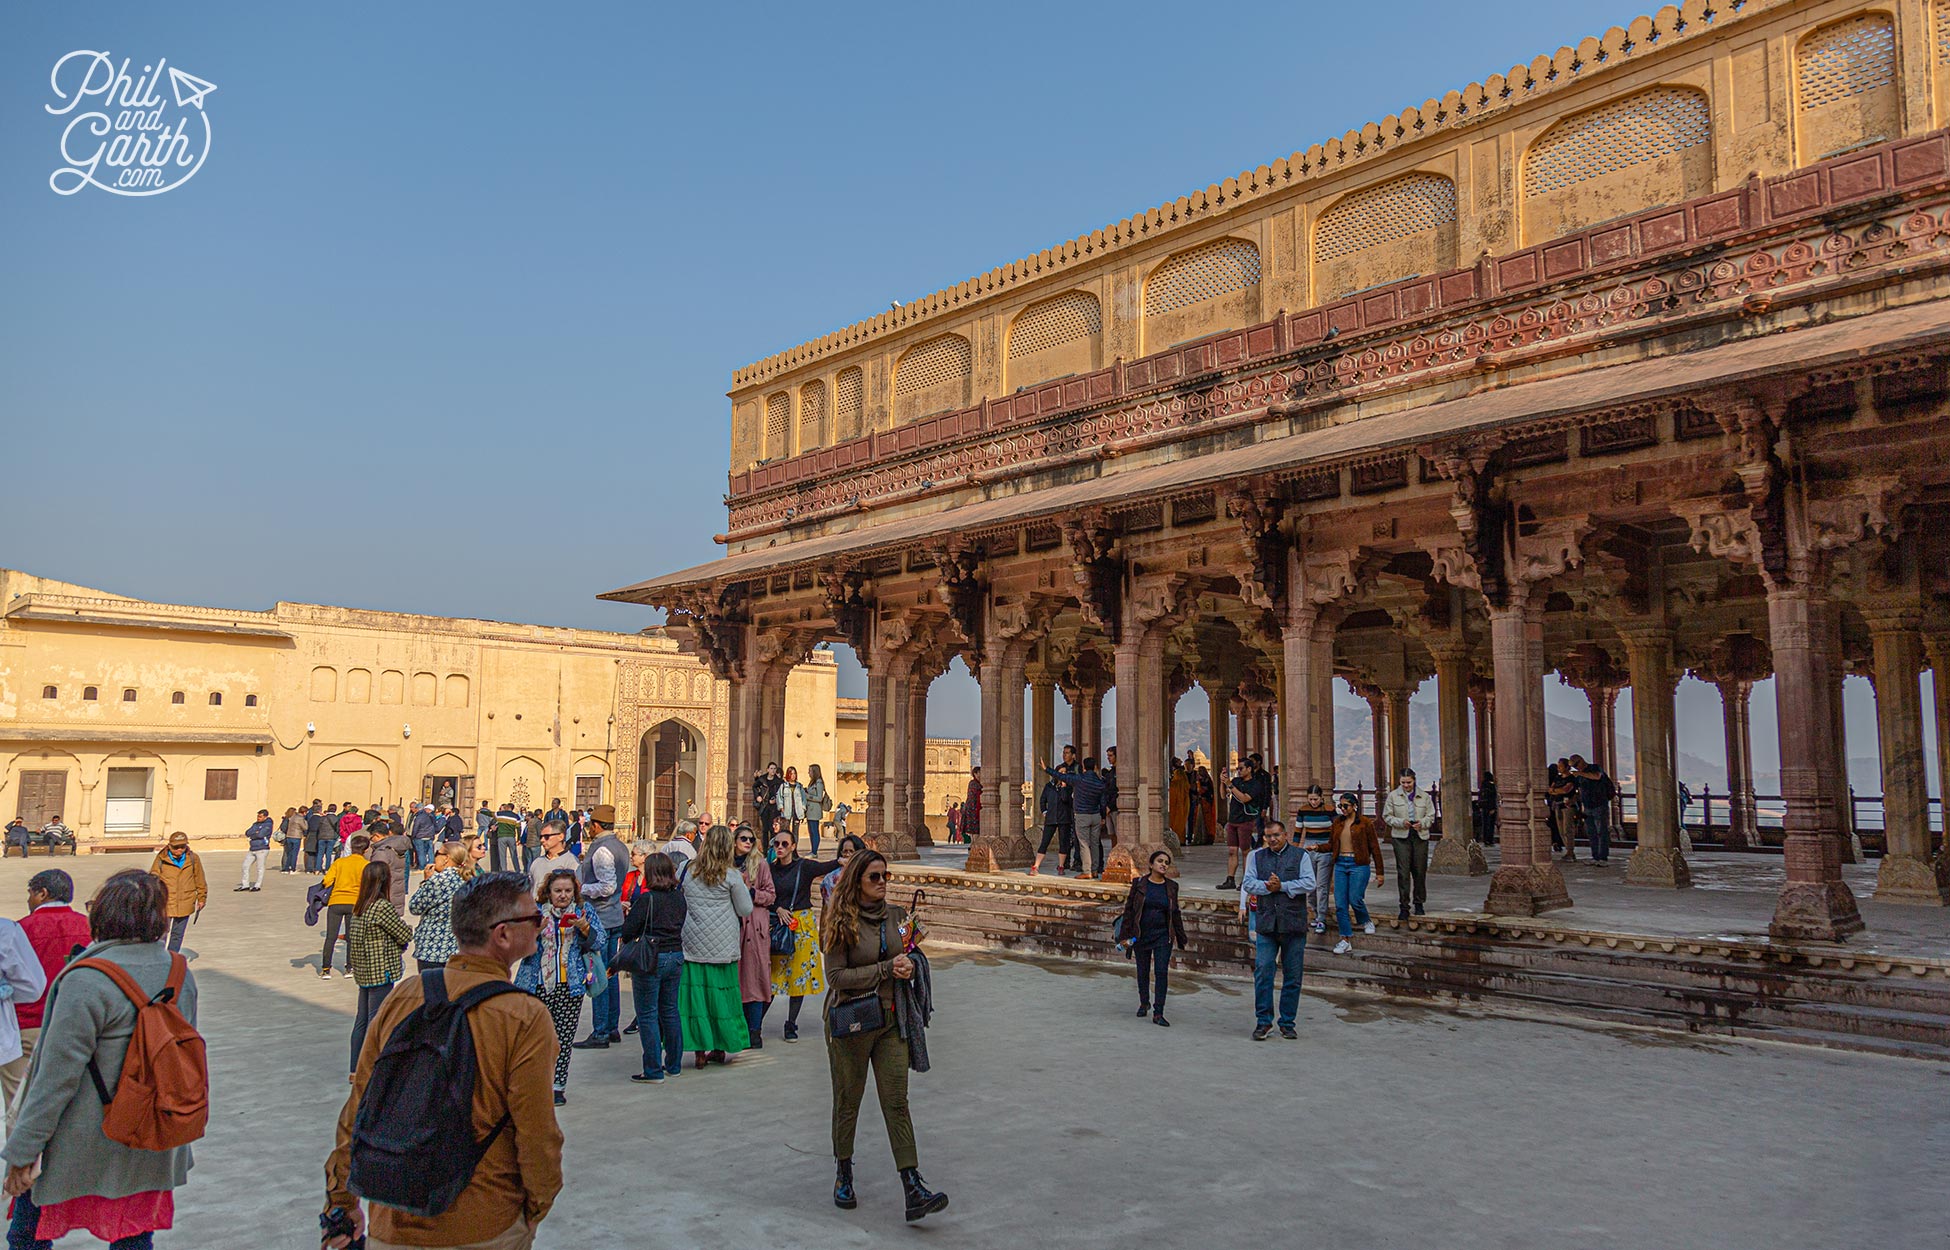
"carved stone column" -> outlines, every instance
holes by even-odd
[[[1510,588],[1503,604],[1489,604],[1490,638],[1496,685],[1493,734],[1499,797],[1498,821],[1501,861],[1492,878],[1484,910],[1494,914],[1534,915],[1571,904],[1560,872],[1551,861],[1548,834],[1537,836],[1541,821],[1534,820],[1533,794],[1547,768],[1544,742],[1536,737],[1532,705],[1542,701],[1541,656],[1533,663],[1529,624],[1531,616],[1528,589],[1520,583]],[[1539,806],[1545,795],[1535,794]]]
[[[1726,678],[1715,683],[1722,699],[1725,744],[1728,772],[1728,816],[1727,847],[1748,849],[1760,847],[1753,779],[1750,701],[1753,682],[1742,678]]]
[[[1816,662],[1826,687],[1826,705],[1830,716],[1831,734],[1819,735],[1824,769],[1830,773],[1829,789],[1836,806],[1836,828],[1840,831],[1842,863],[1861,863],[1863,854],[1855,828],[1855,816],[1847,765],[1847,742],[1844,695],[1847,666],[1844,654],[1839,605],[1830,598],[1819,604]]]
[[[1220,685],[1208,686],[1209,721],[1211,737],[1212,767],[1215,783],[1221,769],[1228,763],[1231,749],[1230,718],[1230,707],[1233,697],[1232,688]]]
[[[1397,686],[1387,690],[1389,757],[1389,774],[1386,779],[1388,786],[1396,784],[1402,772],[1410,769],[1410,706],[1412,686]]]
[[[1843,833],[1832,788],[1836,775],[1821,728],[1834,724],[1829,702],[1832,686],[1821,658],[1827,606],[1818,600],[1804,580],[1781,578],[1768,587],[1769,640],[1773,649],[1782,795],[1784,802],[1784,856],[1786,877],[1769,930],[1775,938],[1834,942],[1864,928],[1854,897],[1841,874]]]
[[[1431,641],[1436,668],[1441,775],[1440,780],[1443,803],[1442,836],[1431,849],[1430,872],[1443,875],[1484,875],[1489,872],[1484,848],[1473,838],[1470,798],[1472,777],[1470,772],[1468,718],[1469,647],[1460,635]]]
[[[1925,638],[1925,646],[1933,677],[1933,705],[1938,763],[1939,804],[1945,816],[1946,827],[1950,829],[1950,635],[1932,634]],[[1950,854],[1943,848],[1950,847],[1950,837],[1936,852],[1937,859],[1950,863]]]
[[[1314,744],[1313,781],[1330,792],[1336,784],[1337,743],[1333,694],[1334,670],[1334,636],[1337,625],[1337,614],[1323,610],[1313,629],[1313,653],[1311,670],[1314,687],[1309,696],[1313,715],[1312,738]]]
[[[1313,737],[1317,721],[1309,702],[1316,685],[1313,668],[1315,658],[1314,631],[1319,612],[1294,593],[1282,631],[1283,661],[1283,757],[1286,762],[1281,772],[1280,815],[1286,820],[1298,809],[1301,797],[1315,781],[1314,770],[1315,749]],[[1289,584],[1298,581],[1290,575]]]
[[[1027,866],[1033,859],[1032,848],[1024,835],[1021,790],[1023,770],[1024,727],[1023,702],[1027,653],[1034,640],[1029,631],[1034,611],[1032,604],[990,602],[984,632],[984,657],[980,677],[982,704],[982,808],[978,835],[970,844],[967,868],[972,871],[992,871]]]
[[[927,710],[929,689],[936,674],[918,666],[910,675],[907,690],[907,810],[904,831],[911,836],[916,846],[934,844],[927,823]]]
[[[1085,694],[1086,708],[1085,726],[1091,753],[1099,759],[1101,767],[1105,759],[1105,747],[1103,735],[1103,704],[1106,690],[1102,687],[1094,687]]]
[[[1691,885],[1689,870],[1679,845],[1677,794],[1670,756],[1675,682],[1671,633],[1659,625],[1615,621],[1626,649],[1633,704],[1637,789],[1637,844],[1627,865],[1627,884],[1684,887]]]
[[[1372,783],[1374,790],[1374,817],[1380,827],[1381,806],[1388,788],[1387,701],[1385,694],[1376,686],[1364,685],[1356,688],[1356,694],[1363,698],[1370,708],[1372,732]]]
[[[1493,772],[1495,767],[1492,742],[1493,696],[1491,682],[1471,676],[1470,693],[1473,706],[1474,725],[1475,767],[1474,783],[1480,785],[1483,774]]]
[[[885,801],[886,787],[887,732],[892,682],[890,658],[876,650],[867,663],[866,788],[868,807],[866,814],[864,837],[872,847],[875,838],[884,835],[889,822]]]
[[[911,775],[909,751],[912,737],[909,721],[911,676],[915,661],[911,654],[904,653],[894,656],[889,667],[886,735],[883,741],[882,785],[874,803],[885,813],[877,831],[886,841],[875,847],[892,858],[900,851],[902,859],[913,854],[911,834],[906,826]]]
[[[1055,684],[1051,678],[1039,674],[1030,684],[1031,720],[1031,757],[1035,768],[1055,765]],[[1046,818],[1041,806],[1042,774],[1038,772],[1030,775],[1031,804],[1036,816],[1036,826],[1039,830]]]
[[[1886,845],[1879,865],[1875,895],[1877,901],[1933,906],[1950,904],[1950,885],[1943,861],[1932,859],[1928,814],[1927,782],[1923,748],[1920,679],[1923,657],[1919,611],[1891,609],[1865,612],[1873,642],[1876,702]]]

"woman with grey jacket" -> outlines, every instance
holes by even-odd
[[[817,859],[819,850],[821,826],[831,800],[818,763],[809,765],[809,779],[803,789],[806,823],[810,836],[812,858]]]
[[[713,825],[705,835],[697,859],[685,869],[681,882],[687,909],[681,935],[685,966],[679,988],[679,1007],[684,1046],[695,1053],[695,1067],[702,1070],[709,1062],[728,1063],[729,1055],[748,1048],[752,1039],[740,992],[739,967],[744,919],[754,911],[754,901],[743,874],[734,865],[733,831],[725,825]]]
[[[192,1160],[188,1145],[159,1151],[131,1148],[107,1137],[101,1128],[105,1107],[87,1068],[92,1060],[105,1088],[116,1089],[136,1022],[137,1006],[112,978],[95,968],[70,968],[55,980],[28,1076],[25,1098],[1,1153],[8,1167],[3,1191],[14,1200],[9,1246],[44,1246],[72,1231],[86,1231],[118,1250],[151,1250],[154,1231],[173,1226],[173,1189],[185,1183]],[[111,961],[127,972],[149,996],[160,994],[171,979],[174,958],[163,942],[168,930],[165,887],[156,876],[130,869],[108,878],[89,907],[92,943],[79,958]],[[195,1024],[198,990],[186,968],[174,1002],[187,1020]]]

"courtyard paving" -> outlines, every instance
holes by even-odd
[[[949,952],[937,961],[934,1069],[912,1083],[925,1174],[954,1197],[947,1214],[907,1228],[877,1111],[868,1098],[858,1146],[862,1209],[849,1215],[830,1207],[827,1063],[817,1039],[787,1047],[773,1034],[764,1050],[659,1089],[630,1085],[636,1047],[577,1053],[570,1080],[566,1188],[537,1242],[540,1247],[953,1245],[959,1247],[1318,1244],[1354,1247],[1659,1247],[1944,1246],[1950,1195],[1932,1178],[1950,1145],[1950,1065],[1307,993],[1295,1042],[1250,1042],[1250,988],[1239,980],[1179,978],[1166,1031],[1134,1017],[1129,973],[1110,967]],[[206,856],[215,894],[189,939],[212,1059],[215,1114],[164,1247],[311,1250],[324,1160],[342,1097],[354,990],[350,980],[318,981],[316,931],[302,924],[303,877],[270,876],[263,894],[231,894],[240,854]],[[0,862],[0,898],[18,915],[28,875],[50,863],[73,872],[83,889],[147,856]]]

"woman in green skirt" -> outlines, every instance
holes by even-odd
[[[732,831],[724,825],[712,825],[702,840],[702,848],[682,881],[687,910],[682,936],[685,964],[678,994],[685,1049],[693,1051],[698,1070],[711,1062],[728,1063],[729,1055],[748,1048],[751,1036],[742,1002],[738,971],[743,920],[755,907],[743,874],[733,870],[734,848]]]

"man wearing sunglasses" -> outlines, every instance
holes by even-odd
[[[371,1233],[375,1245],[491,1246],[525,1250],[562,1187],[562,1136],[553,1111],[553,1075],[558,1043],[547,1010],[534,995],[506,991],[476,1004],[467,1014],[476,1060],[473,1124],[475,1140],[489,1142],[466,1186],[448,1209],[433,1217],[416,1216],[376,1202],[371,1205]],[[451,918],[459,949],[440,974],[450,1002],[485,982],[507,981],[509,967],[536,951],[541,915],[527,877],[517,872],[484,874],[461,886],[452,899]],[[327,1163],[327,1208],[350,1215],[350,1233],[331,1236],[323,1245],[334,1250],[367,1233],[367,1214],[348,1186],[354,1122],[380,1052],[397,1027],[424,1002],[424,983],[418,977],[405,979],[374,1016],[337,1129],[336,1145]]]

